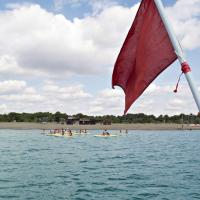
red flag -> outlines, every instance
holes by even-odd
[[[155,78],[164,70],[177,59],[177,57],[174,51],[170,40],[164,25],[156,7],[154,0],[143,0],[136,15],[135,19],[131,27],[123,45],[116,61],[114,68],[112,79],[112,87],[114,88],[115,85],[120,86],[124,90],[125,94],[125,114],[132,104],[144,91]]]

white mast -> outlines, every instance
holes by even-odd
[[[187,63],[182,50],[180,44],[177,39],[173,29],[165,13],[164,7],[161,0],[154,0],[155,3],[161,18],[164,24],[170,39],[176,54],[180,63],[182,67],[182,72],[184,73],[188,83],[190,87],[190,89],[192,93],[198,108],[200,115],[200,97],[197,89],[195,84],[194,83],[190,67],[189,67],[188,63]]]

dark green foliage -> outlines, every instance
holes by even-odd
[[[81,113],[78,113],[78,114],[71,116],[75,119],[86,119],[95,120],[98,124],[98,122],[107,124],[112,123],[176,123],[180,124],[184,123],[193,124],[200,124],[200,117],[192,114],[188,115],[183,114],[171,116],[165,115],[161,115],[157,117],[153,115],[147,115],[143,113],[134,114],[130,114],[119,116],[110,115],[98,116],[88,116]],[[0,122],[42,122],[50,122],[65,123],[68,117],[67,113],[62,113],[58,111],[55,113],[44,112],[30,113],[18,113],[12,112],[8,114],[0,114]]]
[[[161,115],[157,117],[153,115],[147,115],[143,113],[134,114],[130,114],[119,116],[110,115],[100,116],[88,116],[81,113],[78,113],[78,114],[71,116],[75,119],[86,119],[95,120],[98,124],[98,122],[107,124],[112,123],[179,123],[177,124],[185,123],[196,124],[200,124],[200,117],[197,116],[192,114],[188,115],[183,114],[171,116],[165,115]],[[65,123],[68,117],[67,113],[62,113],[58,111],[55,113],[44,112],[30,113],[18,113],[12,112],[8,114],[0,114],[0,122],[41,122],[50,122]]]
[[[67,114],[63,113],[57,112],[54,114],[47,112],[28,113],[16,113],[12,112],[8,114],[4,114],[0,115],[0,122],[15,122],[13,121],[20,122],[60,122],[67,119]]]

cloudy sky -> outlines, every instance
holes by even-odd
[[[60,111],[69,114],[83,113],[93,115],[115,114],[122,115],[124,108],[124,95],[121,88],[111,89],[111,78],[114,63],[128,31],[134,18],[139,5],[139,0],[26,0],[0,0],[0,113],[17,112],[29,112],[46,111],[53,112]],[[177,94],[173,93],[180,71],[179,63],[175,62],[154,81],[147,90],[136,102],[129,111],[129,113],[136,113],[140,112],[144,113],[157,115],[162,114],[197,113],[198,111],[190,92],[184,75],[181,80],[179,90]],[[200,92],[200,0],[163,0],[166,10],[193,70],[193,75]]]

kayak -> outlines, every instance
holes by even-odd
[[[51,136],[60,137],[64,135],[58,133],[54,134],[49,133],[48,135],[47,133],[47,136]]]
[[[91,133],[72,133],[75,135],[89,135]]]
[[[116,137],[118,136],[114,134],[106,135],[99,134],[97,135],[93,135],[96,137],[101,137],[105,138],[110,137]]]
[[[72,137],[73,135],[72,136],[68,135],[64,135],[56,133],[57,134],[47,134],[47,136],[51,136],[60,137]]]

